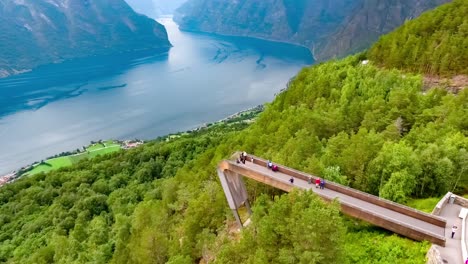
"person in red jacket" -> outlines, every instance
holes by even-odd
[[[272,167],[272,171],[276,172],[280,170],[279,169],[277,165],[273,165]]]
[[[318,178],[316,178],[315,181],[316,188],[318,188],[320,184],[320,179]]]

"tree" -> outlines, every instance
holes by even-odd
[[[381,188],[379,194],[380,197],[394,201],[400,203],[404,203],[411,193],[416,183],[414,175],[409,174],[405,169],[392,173],[389,179]]]
[[[369,168],[370,176],[365,184],[367,191],[375,193],[377,189],[379,194],[393,199],[404,200],[408,194],[412,194],[414,192],[415,184],[415,180],[419,178],[421,171],[418,159],[412,148],[402,141],[398,143],[386,143],[375,159],[371,161]],[[405,188],[403,193],[399,192],[400,188]],[[391,187],[396,184],[395,188]],[[408,177],[408,179],[404,179],[404,177]],[[396,181],[402,181],[400,183]]]
[[[342,239],[345,233],[345,228],[339,213],[339,203],[334,203],[330,206],[324,203],[321,199],[311,192],[294,191],[286,195],[275,197],[274,202],[265,197],[259,200],[253,209],[252,224],[243,231],[241,241],[232,242],[223,248],[214,263],[270,263],[274,262],[281,263],[333,263],[343,261],[344,255]]]
[[[326,167],[322,173],[323,177],[328,180],[336,183],[344,185],[348,185],[349,183],[347,177],[341,174],[339,166],[333,166],[329,167]]]

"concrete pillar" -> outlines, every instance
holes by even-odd
[[[217,171],[221,184],[229,205],[240,228],[242,228],[243,224],[241,220],[237,209],[244,203],[250,215],[252,213],[249,203],[247,199],[247,193],[244,182],[241,175],[237,173],[227,170],[223,170],[218,167]]]
[[[245,206],[247,209],[250,217],[252,214],[252,212],[250,204],[248,200],[246,200],[245,202]]]
[[[218,168],[217,170],[218,176],[220,180],[222,186],[226,197],[230,208],[233,210],[237,210],[236,204],[235,204],[233,195],[232,194],[230,190],[228,181],[226,176],[224,173],[224,171]]]
[[[240,229],[244,228],[243,227],[243,224],[241,220],[238,212],[237,209],[232,209],[232,211],[237,223],[238,223]]]

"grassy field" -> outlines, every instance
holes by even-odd
[[[102,143],[97,143],[86,147],[87,151],[79,154],[55,158],[47,160],[44,163],[36,165],[33,169],[24,175],[32,175],[37,174],[43,172],[49,172],[49,171],[72,165],[83,159],[88,158],[93,158],[99,155],[103,155],[121,150],[120,144],[116,142],[112,141],[106,141]]]
[[[70,166],[73,164],[72,160],[68,157],[58,157],[60,158],[55,158],[47,160],[45,162],[34,167],[34,169],[25,174],[30,175],[31,175],[43,172],[49,172],[49,171],[63,167]]]

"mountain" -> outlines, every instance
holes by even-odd
[[[100,55],[104,55],[150,49],[166,49],[170,47],[165,28],[153,20],[136,13],[122,0],[14,0],[0,0],[0,62],[0,76],[5,76],[34,68],[41,64],[55,63],[74,58]]]
[[[156,10],[157,14],[160,15],[173,15],[175,10],[181,6],[181,5],[187,1],[188,0],[169,0],[171,1],[165,0],[153,0]]]
[[[169,0],[171,1],[165,0],[126,0],[127,3],[137,12],[145,15],[152,18],[155,18],[166,15],[172,15],[174,12],[174,10],[181,6],[186,0]]]
[[[255,37],[278,41],[289,42],[306,46],[311,50],[315,58],[320,61],[335,57],[340,57],[369,47],[381,35],[391,31],[408,20],[416,17],[426,10],[433,8],[450,0],[384,0],[380,1],[368,0],[244,0],[232,1],[228,0],[190,0],[178,9],[174,18],[183,30],[198,31],[228,35]]]
[[[444,5],[434,10],[425,13],[416,20],[410,21],[391,33],[382,37],[368,52],[370,59],[381,66],[400,69],[432,75],[450,76],[460,74],[468,75],[468,1],[464,0],[455,0],[450,4]]]

